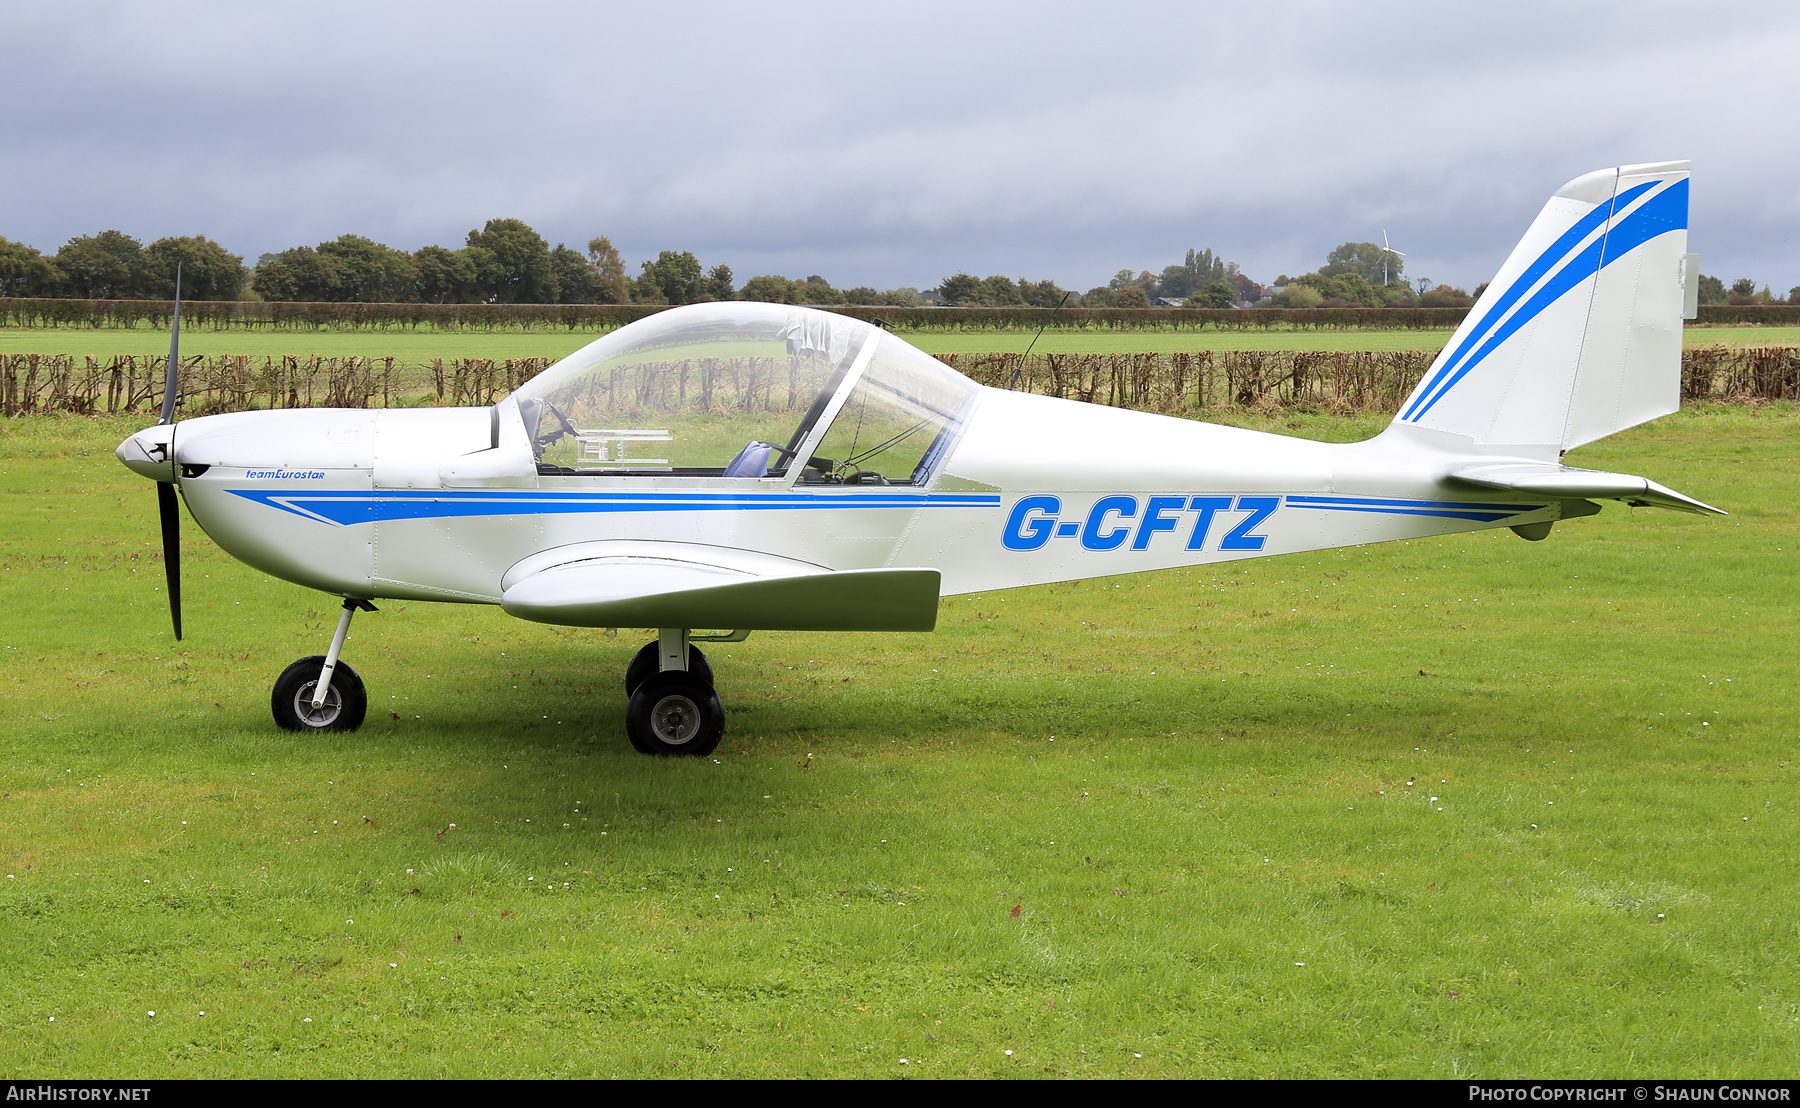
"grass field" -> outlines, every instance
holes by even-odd
[[[185,329],[181,348],[186,355],[392,356],[406,363],[428,362],[434,358],[561,358],[599,337],[591,332],[550,331],[448,332],[418,330],[368,331],[217,331]],[[1039,353],[1101,353],[1254,350],[1438,350],[1449,339],[1450,331],[1273,330],[1269,331],[1095,332],[1047,331],[1032,349]],[[0,328],[0,353],[72,354],[99,357],[167,353],[168,332],[147,329]],[[1030,333],[996,332],[900,332],[905,339],[928,352],[969,354],[1024,351],[1034,340]],[[1800,327],[1694,327],[1685,332],[1686,345],[1800,345]]]
[[[290,737],[270,723],[266,691],[283,665],[325,648],[336,604],[228,561],[189,522],[184,533],[187,642],[172,643],[160,585],[154,494],[110,457],[128,422],[49,417],[0,423],[0,1065],[10,1076],[953,1075],[1787,1076],[1800,1055],[1799,708],[1793,695],[1800,509],[1800,413],[1778,408],[1690,410],[1579,451],[1572,462],[1647,474],[1735,513],[1721,520],[1612,506],[1533,545],[1501,532],[951,599],[933,635],[764,634],[710,651],[730,720],[715,758],[655,761],[632,754],[622,734],[620,676],[638,638],[516,623],[494,609],[393,603],[359,619],[346,655],[371,688],[371,722],[347,737]],[[1262,427],[1342,441],[1372,433],[1381,422],[1297,417]]]

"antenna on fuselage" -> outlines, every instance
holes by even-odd
[[[1015,369],[1012,379],[1009,385],[1009,390],[1016,387],[1020,375],[1024,364],[1035,344],[1047,328],[1054,316],[1066,303],[1072,292],[1065,292],[1064,297],[1046,318],[1039,331],[1028,346],[1026,351],[1021,357],[1021,361]]]

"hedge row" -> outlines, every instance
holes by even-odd
[[[561,305],[317,303],[226,301],[182,301],[183,326],[216,330],[237,329],[282,330],[432,328],[454,330],[555,329],[611,330],[664,309],[650,305]],[[118,301],[35,298],[0,298],[0,326],[126,328],[142,325],[165,329],[170,325],[172,301]]]
[[[1016,354],[944,355],[940,358],[981,384],[1104,405],[1173,413],[1202,409],[1307,407],[1339,412],[1389,411],[1397,407],[1419,381],[1437,355],[1429,351],[1345,352],[1289,351],[1202,351],[1193,353],[1049,354],[1026,357]]]
[[[1340,412],[1395,411],[1436,358],[1434,352],[1203,351],[1190,353],[944,355],[942,359],[982,384],[1107,405],[1175,413],[1202,409],[1307,407]],[[261,357],[228,355],[182,359],[178,405],[184,415],[290,407],[381,407],[490,404],[546,369],[548,359],[440,359],[410,365],[391,357]],[[155,412],[161,403],[165,357],[156,355],[77,359],[70,355],[0,354],[0,409],[9,417],[25,414]],[[1682,399],[1733,402],[1800,399],[1800,347],[1712,347],[1683,352]],[[695,387],[696,403],[732,405],[730,388]],[[687,382],[689,364],[661,363],[653,367]],[[693,379],[707,379],[716,366],[699,366]]]
[[[406,364],[392,357],[263,357],[225,355],[182,358],[178,375],[178,411],[186,416],[261,409],[312,407],[352,408],[490,404],[541,372],[550,359],[436,359],[424,364]],[[0,410],[7,416],[48,413],[156,413],[164,391],[166,355],[75,358],[69,355],[0,354]]]

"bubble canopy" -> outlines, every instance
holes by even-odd
[[[555,476],[670,476],[759,478],[795,476],[803,484],[923,485],[943,458],[980,389],[973,382],[896,337],[860,320],[807,308],[746,302],[719,302],[670,309],[606,335],[555,364],[513,393],[534,443],[540,474]]]

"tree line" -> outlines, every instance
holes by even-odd
[[[1728,288],[1721,278],[1702,274],[1700,278],[1699,293],[1699,304],[1706,305],[1750,306],[1782,303],[1766,283],[1759,291],[1754,281],[1748,277],[1736,279]],[[1785,303],[1800,305],[1800,285],[1789,290]]]
[[[1086,308],[1201,307],[1215,309],[1242,307],[1322,308],[1369,307],[1469,307],[1482,289],[1473,293],[1421,280],[1416,288],[1405,279],[1403,257],[1373,243],[1347,242],[1332,250],[1319,270],[1293,278],[1281,274],[1272,284],[1262,284],[1210,249],[1187,249],[1183,262],[1166,266],[1160,271],[1120,269],[1108,283],[1078,294],[1046,281],[1012,280],[1001,275],[982,279],[963,272],[944,279],[939,288],[926,293],[954,306],[1055,306],[1059,303]]]
[[[819,274],[797,279],[774,274],[754,276],[738,288],[730,265],[703,266],[692,251],[662,251],[631,276],[622,255],[606,236],[593,237],[582,252],[561,242],[554,246],[519,219],[494,219],[469,232],[460,248],[429,245],[410,252],[355,234],[262,255],[253,267],[205,236],[163,238],[147,246],[117,229],[71,239],[53,255],[0,237],[0,296],[112,300],[171,299],[177,263],[181,265],[183,295],[191,300],[348,303],[672,305],[734,299],[800,304],[917,306],[923,303],[916,288],[835,287]]]
[[[983,279],[960,271],[924,295],[952,306],[1008,307],[1152,308],[1159,307],[1331,309],[1344,308],[1470,308],[1487,288],[1485,283],[1471,291],[1423,278],[1407,280],[1402,255],[1372,242],[1346,242],[1330,251],[1319,269],[1293,278],[1283,273],[1268,285],[1261,284],[1209,249],[1188,249],[1183,263],[1170,265],[1159,271],[1120,269],[1108,284],[1078,294],[1061,288],[1052,281],[1015,280],[997,275]],[[1719,277],[1700,276],[1700,304],[1746,306],[1783,303],[1766,284],[1759,292],[1751,278],[1740,278],[1727,288]],[[1785,303],[1800,305],[1800,285],[1790,290]]]
[[[72,238],[54,255],[44,255],[32,247],[0,238],[0,295],[12,297],[63,297],[107,300],[168,299],[173,296],[177,266],[181,268],[184,296],[195,299],[238,300],[246,272],[240,258],[204,236],[162,238],[145,247],[135,238],[113,229],[99,234]]]
[[[461,248],[428,245],[410,253],[356,234],[260,256],[254,268],[206,236],[164,237],[146,246],[118,229],[72,238],[52,255],[0,237],[0,296],[102,300],[170,300],[179,264],[184,297],[192,300],[339,303],[666,305],[732,300],[829,306],[919,306],[930,302],[962,307],[1202,308],[1467,308],[1482,294],[1405,276],[1403,256],[1371,242],[1346,242],[1330,251],[1318,270],[1263,285],[1210,249],[1187,249],[1184,260],[1159,271],[1120,269],[1108,283],[1079,294],[1052,281],[954,273],[923,294],[916,288],[836,287],[822,276],[755,275],[738,287],[730,265],[704,266],[692,251],[663,250],[632,276],[620,252],[606,236],[592,237],[581,251],[559,242],[554,248],[523,220],[495,218],[468,232]],[[1742,277],[1727,287],[1721,278],[1700,277],[1700,304],[1757,305],[1783,302],[1766,286]],[[1800,305],[1800,285],[1785,300]]]

